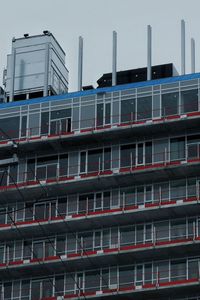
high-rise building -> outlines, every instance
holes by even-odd
[[[111,75],[107,74],[98,81],[105,87],[70,93],[59,94],[67,90],[68,82],[66,78],[67,70],[64,64],[64,52],[51,34],[45,31],[43,36],[35,37],[26,36],[22,39],[18,39],[8,63],[9,69],[5,91],[6,98],[10,102],[0,104],[0,275],[1,300],[21,300],[102,299],[195,300],[200,299],[200,159],[200,72],[188,75],[174,76],[172,64],[152,67],[152,78],[157,75],[157,79],[146,81],[147,69],[131,70],[119,74],[121,85],[110,86]],[[54,96],[36,98],[41,93]],[[55,89],[56,81],[60,87],[63,82],[62,89]],[[32,84],[29,88],[29,76]],[[54,74],[61,74],[55,79]],[[58,65],[61,69],[56,72]],[[139,75],[142,81],[137,80]]]

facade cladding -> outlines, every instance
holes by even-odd
[[[62,95],[8,103],[0,105],[0,152],[1,156],[0,181],[1,204],[0,209],[0,253],[1,299],[46,300],[77,299],[130,299],[195,300],[200,299],[200,258],[199,254],[200,238],[200,184],[200,127],[200,73],[195,74],[130,84]]]

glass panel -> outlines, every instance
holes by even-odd
[[[100,275],[99,271],[89,271],[85,272],[85,290],[88,291],[96,291],[100,289]]]
[[[138,149],[137,162],[139,164],[143,164],[144,152],[144,147],[143,143],[139,143],[138,145]]]
[[[171,265],[171,280],[173,281],[186,279],[186,261],[175,261],[173,262],[172,260]]]
[[[61,176],[67,176],[68,174],[68,154],[62,154],[64,155],[60,155],[59,165],[60,175]]]
[[[31,300],[35,300],[40,299],[40,281],[32,281],[31,288]]]
[[[21,123],[21,137],[25,137],[26,135],[27,121],[27,116],[22,116]]]
[[[165,221],[161,222],[157,224],[155,224],[155,237],[156,241],[159,240],[168,241],[169,239],[169,221]]]
[[[162,139],[164,140],[155,140],[154,143],[154,153],[153,158],[154,162],[162,162],[166,160],[167,160],[168,154],[168,143],[167,139]]]
[[[121,146],[121,163],[120,161],[121,167],[127,167],[134,166],[135,164],[135,145],[133,144],[129,144],[131,145],[127,145]]]
[[[2,119],[1,117],[0,124],[0,140],[7,140],[14,139],[19,137],[19,130],[20,118],[18,117],[9,117],[11,118]]]
[[[101,171],[102,169],[102,157],[103,151],[102,149],[99,149],[95,150],[89,150],[88,153],[88,173],[97,171]]]
[[[181,91],[181,109],[182,113],[185,113],[194,111],[198,111],[198,89],[194,89],[194,90],[185,91]]]
[[[171,238],[174,239],[185,238],[186,236],[186,225],[184,221],[176,220],[172,221],[171,222]]]
[[[186,180],[178,180],[171,182],[171,199],[182,199],[186,198]]]
[[[140,120],[144,120],[152,118],[152,97],[150,96],[146,97],[144,97],[138,98],[137,103],[137,119]]]
[[[178,107],[179,93],[177,92],[172,92],[174,93],[162,94],[162,116],[166,116],[178,114]]]
[[[39,135],[40,130],[39,125],[39,121],[40,117],[39,113],[35,114],[30,114],[29,117],[29,124],[30,136],[34,136]]]
[[[101,104],[97,104],[97,118],[96,123],[97,121],[97,127],[100,126],[104,125],[103,124],[103,103],[99,103]]]
[[[111,103],[106,103],[105,106],[105,124],[110,124],[111,122]]]
[[[43,258],[44,256],[43,242],[36,242],[34,243],[33,244],[33,252],[34,258]]]
[[[95,105],[90,105],[86,106],[82,106],[81,109],[81,129],[84,128],[89,128],[87,127],[91,128],[95,127]]]
[[[188,279],[193,278],[194,278],[198,279],[199,277],[198,262],[197,260],[189,260],[188,263]]]
[[[135,121],[135,101],[136,103],[135,99],[131,99],[127,100],[122,100],[121,103],[121,122],[124,123],[131,122]]]
[[[28,280],[23,280],[21,286],[21,299],[24,300],[29,300],[30,290],[30,281]]]
[[[42,297],[48,297],[52,296],[53,290],[53,279],[49,278],[49,279],[42,281]]]
[[[135,231],[134,226],[130,226],[128,227],[120,228],[120,244],[122,245],[126,245],[126,244],[128,245],[135,244]]]
[[[86,171],[86,152],[81,152],[80,157],[80,173],[85,173]]]
[[[11,297],[12,287],[12,283],[5,283],[4,286],[4,299],[6,300],[7,299],[11,300],[12,298]]]
[[[120,287],[129,286],[134,284],[134,266],[130,266],[128,267],[119,267],[119,283]]]
[[[55,276],[55,296],[62,296],[64,293],[64,276]]]
[[[180,160],[185,158],[185,138],[183,137],[179,138],[175,138],[171,139],[170,144],[170,160],[177,160],[181,159]]]
[[[146,142],[145,145],[145,164],[151,164],[152,162],[152,142]]]
[[[49,112],[44,112],[42,113],[41,114],[41,134],[43,135],[48,134],[49,130]]]
[[[110,170],[111,166],[111,148],[105,148],[104,151],[104,170]]]

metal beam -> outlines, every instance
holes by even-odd
[[[191,38],[191,73],[195,73],[195,42],[194,38]]]
[[[183,20],[181,20],[181,74],[184,75],[185,75],[185,21]]]
[[[117,32],[115,31],[113,31],[113,43],[112,60],[112,86],[115,86],[117,83]]]
[[[83,39],[80,35],[79,40],[79,44],[78,59],[78,91],[81,91],[82,89],[82,82],[83,66]]]
[[[147,80],[151,80],[152,79],[151,76],[152,70],[151,72],[152,62],[152,28],[149,24],[147,27]]]

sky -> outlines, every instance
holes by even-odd
[[[6,55],[11,52],[11,43],[12,37],[21,38],[25,32],[31,35],[41,34],[44,30],[48,30],[52,32],[66,53],[66,65],[69,71],[69,91],[77,91],[78,49],[78,37],[82,36],[84,40],[83,85],[87,85],[92,84],[96,87],[96,81],[101,77],[103,73],[111,72],[112,66],[112,31],[116,29],[118,36],[117,71],[147,66],[147,55],[146,53],[147,43],[146,39],[148,23],[152,26],[153,47],[152,58],[152,64],[162,64],[171,62],[175,64],[176,68],[180,73],[180,23],[183,18],[186,23],[186,73],[190,73],[191,68],[190,63],[191,59],[190,54],[190,39],[194,36],[196,43],[196,71],[200,71],[200,58],[198,54],[200,51],[200,19],[199,15],[200,7],[200,0],[97,0],[5,0],[0,0],[1,7],[0,28],[0,86],[2,82],[2,72],[6,65]]]

